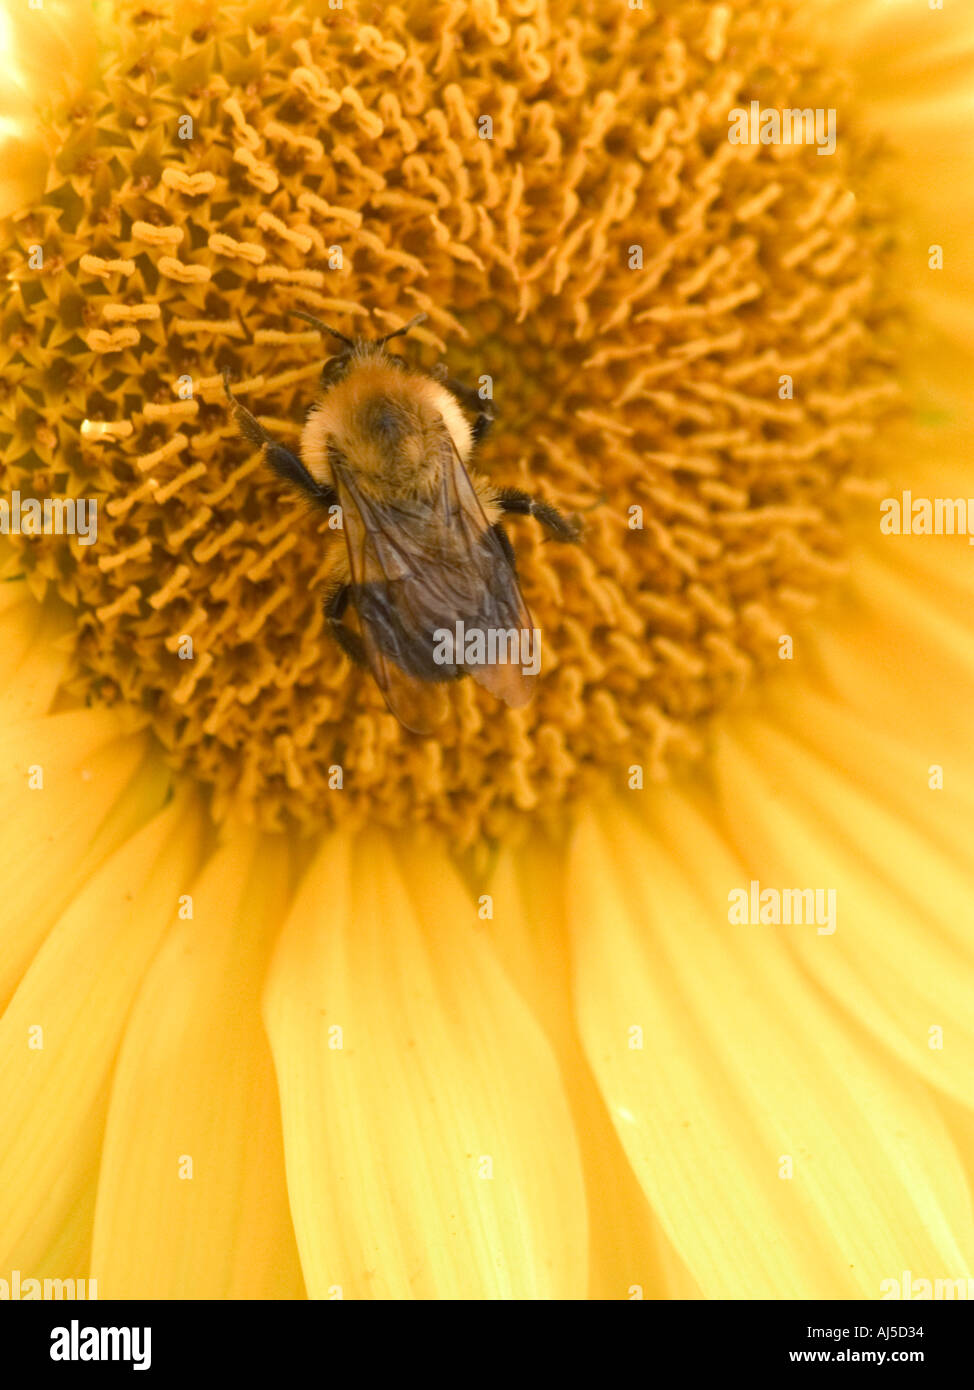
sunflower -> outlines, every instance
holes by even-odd
[[[98,536],[8,534],[0,588],[4,909],[0,975],[0,1275],[96,1279],[100,1298],[877,1298],[885,1280],[971,1275],[974,753],[965,699],[974,671],[970,557],[961,537],[884,535],[879,503],[902,494],[963,497],[973,271],[964,162],[973,123],[964,81],[974,33],[955,7],[764,3],[486,3],[57,3],[3,12],[4,85],[2,497],[96,499]],[[421,741],[399,729],[372,686],[328,642],[316,593],[337,539],[286,499],[226,418],[221,369],[268,429],[295,443],[321,367],[317,336],[295,326],[294,307],[360,330],[427,313],[414,352],[495,387],[499,421],[483,459],[492,476],[585,515],[584,544],[558,549],[523,527],[514,538],[525,592],[544,633],[547,660],[534,705],[509,712],[463,682],[440,738]],[[836,149],[729,141],[728,114],[749,104],[835,113]],[[801,922],[777,911],[786,894],[814,906]]]

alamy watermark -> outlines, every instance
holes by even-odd
[[[836,147],[836,110],[832,108],[781,109],[763,108],[755,99],[746,107],[733,108],[729,113],[728,141],[733,144],[816,145],[818,155],[832,155]]]
[[[0,1301],[71,1300],[97,1300],[97,1278],[72,1279],[24,1277],[19,1269],[10,1271],[9,1279],[0,1277]]]
[[[439,628],[433,632],[434,645],[433,660],[438,665],[465,666],[518,664],[525,675],[537,675],[540,669],[541,633],[539,629],[466,628],[462,620],[458,620],[453,629]]]
[[[151,1366],[151,1326],[82,1326],[78,1320],[72,1320],[68,1326],[54,1327],[51,1332],[50,1360],[55,1361],[131,1361],[133,1371],[148,1370]]]
[[[910,1270],[903,1270],[901,1278],[887,1278],[880,1282],[880,1298],[884,1300],[904,1300],[967,1301],[974,1300],[974,1277],[961,1277],[954,1279],[937,1278],[933,1280],[914,1277]]]
[[[940,498],[914,497],[912,491],[906,490],[898,497],[886,497],[880,503],[880,532],[885,535],[968,535],[974,545],[974,498]]]
[[[836,890],[832,888],[762,888],[758,880],[752,880],[747,888],[742,887],[728,890],[728,921],[732,924],[754,925],[763,924],[815,924],[819,935],[835,933],[837,923],[836,910]]]
[[[8,498],[0,497],[0,534],[39,535],[67,534],[76,536],[80,545],[92,545],[97,539],[97,499],[55,497],[40,499],[22,496],[16,489]]]

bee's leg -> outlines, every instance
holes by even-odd
[[[578,542],[582,533],[582,523],[578,517],[566,518],[551,504],[541,499],[531,497],[528,493],[516,488],[504,488],[495,493],[495,505],[504,513],[533,516],[549,531],[555,540],[570,543]]]
[[[255,447],[263,449],[266,462],[280,479],[298,490],[317,505],[327,509],[338,504],[338,497],[333,487],[316,481],[297,457],[271,437],[248,410],[236,400],[231,391],[228,372],[224,371],[223,377],[226,394],[231,406],[235,423],[242,436]]]
[[[516,576],[517,572],[516,556],[511,542],[503,526],[500,522],[496,522],[488,529],[495,534],[508,562]]]
[[[331,634],[343,652],[355,665],[368,666],[360,634],[345,626],[343,620],[351,594],[351,584],[345,580],[339,579],[327,589],[324,601],[324,612]]]
[[[492,400],[483,398],[477,389],[467,386],[448,376],[448,370],[444,364],[438,364],[433,370],[432,375],[454,395],[461,404],[475,415],[472,431],[474,443],[479,443],[485,438],[496,416],[496,412]]]
[[[486,436],[495,418],[492,407],[489,413],[481,411],[477,414],[472,427],[472,436],[474,444],[479,444]]]

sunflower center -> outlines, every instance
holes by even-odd
[[[553,810],[606,776],[623,784],[635,764],[651,779],[701,752],[707,718],[750,682],[842,568],[843,523],[866,483],[863,447],[890,398],[882,214],[865,198],[869,161],[845,101],[834,154],[811,143],[733,143],[731,111],[835,110],[835,81],[789,48],[776,4],[563,5],[556,22],[543,0],[499,6],[308,7],[282,16],[277,5],[210,10],[119,2],[100,86],[77,97],[56,118],[58,149],[43,202],[9,224],[4,343],[15,354],[4,453],[7,491],[98,499],[98,541],[19,536],[23,565],[77,609],[74,692],[138,707],[175,763],[212,788],[214,815],[249,815],[269,827],[370,819],[438,825],[460,845],[507,832],[518,813]],[[543,635],[543,672],[529,707],[510,711],[468,680],[451,689],[452,715],[431,741],[401,730],[369,676],[351,667],[327,633],[320,588],[342,537],[285,492],[235,430],[222,398],[221,369],[229,368],[239,398],[281,442],[295,449],[323,362],[318,334],[295,326],[294,307],[369,337],[424,309],[430,320],[400,352],[476,386],[489,376],[498,417],[478,464],[497,484],[521,487],[586,520],[581,547],[552,544],[527,517],[508,522],[526,600]]]

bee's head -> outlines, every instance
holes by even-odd
[[[377,339],[350,338],[315,317],[300,310],[292,310],[291,313],[307,321],[321,332],[340,340],[344,347],[325,362],[321,373],[320,382],[323,388],[333,385],[346,375],[353,357],[365,358],[374,354],[380,355],[386,343],[393,338],[407,334],[413,327],[426,320],[427,313],[417,314],[403,326]]]
[[[322,389],[327,389],[343,379],[347,373],[353,354],[353,348],[344,348],[332,356],[327,358],[322,366],[319,381]]]

